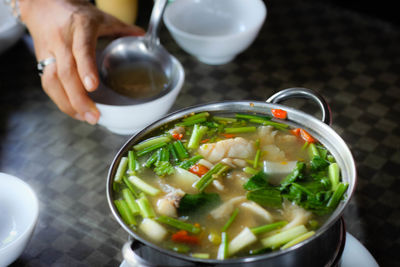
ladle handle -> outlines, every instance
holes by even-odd
[[[149,24],[148,29],[146,36],[148,37],[150,46],[151,47],[158,44],[159,40],[158,39],[158,33],[159,27],[163,12],[165,8],[168,1],[169,0],[155,0],[155,2],[152,11]]]
[[[321,110],[322,114],[322,122],[330,126],[332,122],[332,117],[331,110],[329,106],[325,100],[320,94],[313,90],[305,88],[289,88],[280,91],[276,93],[266,100],[267,103],[279,103],[285,100],[292,98],[305,98],[314,100],[319,106]]]

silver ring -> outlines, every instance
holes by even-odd
[[[49,57],[51,58],[47,58],[43,60],[40,60],[37,65],[37,69],[38,69],[39,76],[42,76],[44,71],[44,68],[48,65],[53,63],[57,61],[56,60],[54,57]]]

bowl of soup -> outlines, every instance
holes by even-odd
[[[89,94],[92,99],[95,103],[100,113],[98,124],[106,128],[113,133],[124,135],[130,135],[140,130],[149,124],[165,115],[173,105],[183,85],[185,77],[184,69],[181,63],[173,56],[168,53],[161,45],[150,53],[145,46],[141,46],[137,47],[137,41],[145,38],[143,37],[123,37],[115,40],[104,39],[100,40],[98,51],[97,62],[100,78],[100,83],[98,89]],[[143,49],[143,56],[138,57],[137,49]]]
[[[144,247],[150,261],[155,261],[155,254],[161,263],[171,262],[171,266],[182,264],[227,264],[231,266],[246,264],[250,266],[271,266],[278,264],[285,266],[319,266],[332,263],[332,255],[338,255],[344,231],[339,219],[354,190],[356,179],[355,163],[350,150],[338,134],[326,124],[316,118],[296,109],[275,103],[291,97],[305,97],[316,99],[322,108],[325,121],[329,121],[331,111],[324,100],[311,90],[300,88],[290,88],[282,91],[270,98],[269,103],[257,101],[227,101],[190,107],[170,114],[150,125],[130,138],[117,154],[110,168],[107,183],[107,197],[112,212],[120,224],[134,240],[134,248]]]

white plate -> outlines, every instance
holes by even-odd
[[[346,232],[346,241],[344,250],[342,256],[341,263],[340,267],[353,267],[357,266],[368,267],[379,267],[379,266],[374,258],[366,248],[354,237],[350,234]],[[129,266],[124,260],[119,267],[139,267],[137,266]]]

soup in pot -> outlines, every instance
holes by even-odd
[[[338,164],[328,150],[304,129],[292,127],[285,123],[286,111],[280,110],[273,110],[274,117],[262,116],[255,114],[224,114],[205,112],[190,115],[161,127],[144,138],[136,144],[120,159],[113,183],[114,204],[124,222],[143,238],[161,247],[198,258],[213,259],[223,259],[261,254],[288,248],[311,237],[335,209],[345,196],[348,185],[341,180]]]

